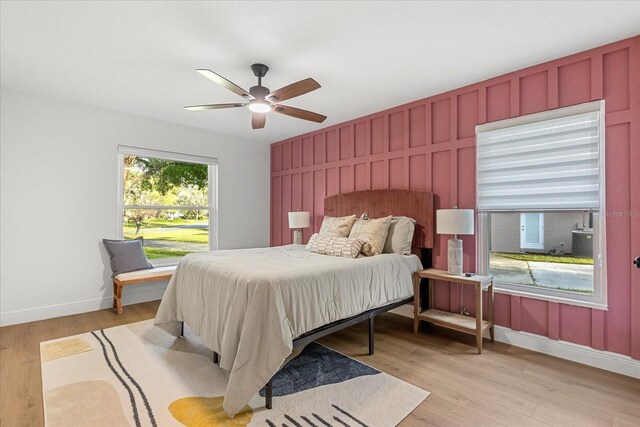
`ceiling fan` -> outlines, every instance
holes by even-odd
[[[214,104],[186,106],[185,110],[204,110],[243,107],[247,106],[252,112],[252,129],[264,128],[266,120],[266,113],[271,111],[301,119],[321,123],[325,120],[327,116],[305,110],[279,104],[279,102],[296,97],[320,88],[319,84],[312,78],[305,79],[271,92],[266,87],[262,86],[262,79],[270,69],[265,64],[252,64],[251,68],[254,74],[258,79],[258,85],[251,87],[249,93],[227,79],[208,69],[197,69],[196,71],[218,84],[245,98],[249,102],[241,103]]]

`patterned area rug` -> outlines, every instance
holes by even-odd
[[[282,369],[273,379],[273,410],[264,409],[264,389],[253,398],[235,418],[229,419],[221,408],[229,374],[212,363],[212,352],[185,326],[185,338],[176,338],[153,326],[151,320],[41,343],[41,363],[45,417],[48,426],[257,426],[317,427],[338,426],[395,426],[427,397],[429,393],[321,345],[312,343]]]

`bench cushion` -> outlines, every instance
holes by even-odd
[[[169,275],[173,274],[177,266],[168,266],[164,267],[161,267],[144,270],[135,271],[118,274],[113,278],[123,282],[128,281],[139,280],[143,281],[152,279],[158,277],[158,278]]]

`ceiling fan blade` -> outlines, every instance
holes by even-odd
[[[273,102],[279,102],[299,96],[317,89],[321,87],[319,83],[312,78],[307,78],[279,89],[270,93],[266,98]]]
[[[322,123],[327,117],[323,115],[305,110],[300,109],[288,106],[281,105],[277,105],[273,107],[273,111],[286,115],[297,118],[315,122]]]
[[[222,109],[231,108],[242,107],[248,104],[246,103],[228,103],[224,104],[215,104],[201,105],[185,106],[184,109],[193,111],[200,110]]]
[[[197,69],[196,71],[218,84],[239,95],[248,99],[253,99],[253,97],[245,90],[223,77],[212,71],[208,69]]]
[[[266,114],[264,113],[252,113],[252,128],[255,129],[259,129],[264,128],[266,120]]]

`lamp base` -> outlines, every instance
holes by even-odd
[[[463,275],[463,245],[462,240],[458,239],[449,239],[448,242],[448,274],[453,275],[459,276]]]
[[[294,229],[293,234],[293,244],[303,244],[302,241],[302,231],[299,229]]]

